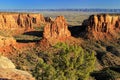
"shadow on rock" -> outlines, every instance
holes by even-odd
[[[82,38],[85,37],[85,27],[83,26],[69,26],[68,28],[70,31],[72,36],[77,38],[80,37]]]
[[[32,31],[23,33],[25,35],[30,35],[40,37],[44,36],[43,35],[43,31]]]

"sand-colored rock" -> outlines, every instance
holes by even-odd
[[[50,42],[54,42],[58,40],[59,41],[63,41],[69,37],[71,36],[71,34],[69,30],[68,31],[68,26],[66,21],[64,17],[62,16],[58,16],[53,22],[49,23],[48,22],[44,28],[43,38],[48,40]]]
[[[8,57],[1,56],[0,57],[0,68],[5,69],[10,69],[8,68],[13,69],[15,69],[15,65],[11,62],[12,61],[7,58]]]
[[[15,69],[15,65],[11,62],[12,61],[7,58],[8,57],[1,56],[0,57],[0,80],[35,80],[32,76],[32,75],[25,71]]]
[[[0,69],[0,80],[34,80],[36,79],[32,77],[32,75],[25,71],[14,69]]]
[[[86,30],[87,34],[86,32],[87,38],[92,38],[93,40],[93,38],[97,40],[99,40],[108,39],[106,40],[117,39],[118,37],[118,32],[120,32],[119,28],[120,30],[120,24],[119,15],[114,15],[104,14],[101,14],[97,15],[93,15],[88,18],[90,19],[88,19],[83,22],[83,26],[87,27],[86,28]]]

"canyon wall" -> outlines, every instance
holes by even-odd
[[[120,16],[116,15],[103,14],[100,14],[96,15],[92,15],[88,18],[90,19],[84,20],[83,25],[85,28],[86,26],[86,34],[87,38],[93,38],[98,40],[107,39],[118,39],[119,38],[118,34],[119,36],[120,28]]]
[[[41,25],[41,24],[45,22],[44,17],[40,14],[36,14],[32,13],[34,14],[30,13],[32,14],[28,13],[29,14],[25,13],[0,13],[0,29],[8,29],[17,28],[21,28],[32,29],[34,25],[35,27],[36,25],[36,27]]]

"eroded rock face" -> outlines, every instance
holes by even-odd
[[[4,22],[5,26],[5,28],[17,28],[18,27],[17,23],[15,19],[12,15],[3,15],[4,20],[5,24]]]
[[[0,16],[0,29],[6,29],[19,28],[32,29],[34,25],[35,26],[37,26],[35,27],[42,25],[40,24],[45,22],[44,17],[40,14],[33,14],[19,13],[10,13],[12,14],[8,13],[6,14],[1,13]]]
[[[108,39],[114,39],[112,38],[117,39],[118,37],[118,33],[120,29],[120,16],[116,15],[101,14],[99,15],[93,15],[88,18],[90,19],[88,19],[83,22],[83,26],[87,27],[86,28],[87,36],[89,38],[93,38],[99,40],[106,39],[110,40]]]
[[[47,39],[50,43],[51,42],[53,41],[53,42],[57,40],[59,41],[63,41],[69,37],[71,36],[71,34],[69,30],[68,31],[68,26],[64,17],[62,16],[58,16],[53,22],[49,23],[48,22],[44,28],[43,38]]]
[[[17,22],[19,26],[27,29],[32,29],[33,28],[32,24],[32,20],[29,15],[30,14],[19,14]]]

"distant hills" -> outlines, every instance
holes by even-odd
[[[120,13],[120,9],[89,9],[85,8],[87,9],[0,9],[0,12],[35,12],[48,11],[73,11],[86,12],[98,12],[111,13]]]

